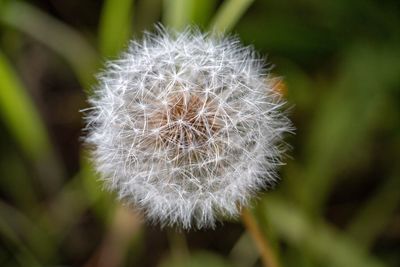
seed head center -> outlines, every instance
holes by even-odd
[[[219,122],[217,109],[211,100],[194,94],[180,94],[171,96],[167,100],[167,104],[159,106],[164,106],[151,115],[149,126],[152,130],[157,129],[157,140],[163,145],[171,148],[172,146],[181,151],[196,148],[203,148],[207,146],[207,142],[215,136],[221,128],[221,123]]]

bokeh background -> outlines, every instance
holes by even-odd
[[[105,60],[115,58],[130,38],[140,38],[143,30],[153,30],[153,24],[160,21],[172,28],[180,29],[194,23],[205,30],[213,28],[237,34],[245,44],[252,45],[273,65],[272,74],[284,78],[279,87],[287,98],[290,115],[297,129],[295,134],[286,138],[292,149],[280,173],[282,180],[273,191],[261,193],[254,203],[252,213],[261,229],[263,237],[269,240],[281,266],[294,267],[400,267],[400,2],[396,0],[341,0],[331,1],[309,0],[134,0],[35,0],[29,1],[1,0],[0,8],[0,266],[163,266],[249,267],[262,265],[254,242],[239,220],[223,223],[214,230],[182,232],[143,224],[137,214],[118,203],[112,194],[104,192],[86,158],[86,153],[81,141],[83,124],[81,110],[87,107],[86,98],[95,84],[95,76]]]

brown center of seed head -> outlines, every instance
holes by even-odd
[[[182,154],[204,152],[211,144],[212,139],[216,136],[223,126],[218,115],[218,107],[212,100],[195,94],[175,94],[167,99],[160,110],[156,111],[149,119],[149,127],[155,134],[157,146],[162,146],[162,147],[180,155]]]

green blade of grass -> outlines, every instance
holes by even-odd
[[[209,20],[216,5],[216,1],[214,0],[192,0],[192,3],[190,13],[190,23],[203,27],[205,27],[209,21]]]
[[[229,257],[230,261],[234,266],[239,267],[250,267],[255,265],[259,257],[259,255],[254,243],[251,237],[248,232],[244,232],[235,244],[230,252]]]
[[[394,215],[400,201],[400,194],[398,193],[400,186],[399,172],[397,171],[385,181],[383,185],[377,191],[374,196],[370,198],[366,204],[359,210],[349,225],[348,230],[349,235],[359,242],[361,244],[367,248],[371,246],[373,242],[385,228]],[[370,218],[379,218],[379,220],[375,219]]]
[[[63,57],[73,70],[84,87],[89,88],[94,79],[93,74],[98,65],[98,58],[95,51],[79,33],[67,25],[61,22],[36,8],[26,3],[17,1],[8,1],[2,5],[0,16],[0,21],[6,25],[24,33],[34,38],[50,48]]]
[[[22,85],[13,71],[4,55],[0,51],[0,111],[4,121],[19,144],[29,158],[34,160],[42,158],[49,153],[51,147],[49,139],[47,135],[45,127],[42,122],[39,115]]]
[[[128,40],[132,32],[132,23],[134,0],[106,0],[103,6],[100,22],[99,29],[99,44],[100,50],[102,55],[108,57],[113,57],[117,55],[119,50],[121,50]]]
[[[136,7],[135,7],[137,11],[136,14],[136,22],[134,26],[135,28],[135,35],[141,35],[143,30],[150,30],[153,26],[159,19],[161,13],[162,5],[162,0],[148,0],[144,1],[139,1]]]
[[[18,248],[19,251],[14,251],[16,260],[20,265],[21,266],[29,266],[36,267],[42,266],[31,251],[27,248],[19,238],[18,236],[11,228],[3,219],[0,219],[0,233],[2,237],[3,241],[5,239],[9,241]]]
[[[213,253],[209,251],[205,251],[199,250],[201,251],[196,251],[189,256],[191,257],[181,258],[177,258],[172,255],[168,255],[170,256],[165,258],[156,266],[161,267],[188,267],[186,266],[195,267],[201,267],[205,266],[210,267],[232,267],[233,265],[229,262],[221,255]]]
[[[302,203],[311,216],[319,216],[326,204],[329,196],[339,179],[338,174],[352,164],[360,153],[369,153],[367,144],[374,135],[375,130],[374,125],[381,118],[381,113],[386,98],[396,83],[400,69],[400,64],[392,60],[399,57],[399,52],[397,48],[391,47],[372,47],[361,42],[348,51],[337,79],[330,88],[325,89],[327,93],[314,112],[316,114],[305,144],[307,162],[304,171],[304,178],[298,191],[301,195]]]
[[[215,16],[212,21],[209,29],[218,32],[222,32],[229,31],[232,29],[254,0],[225,0]]]
[[[199,26],[205,26],[216,4],[216,0],[164,0],[164,4],[163,21],[165,25],[174,29],[178,30],[182,30],[187,26],[191,24]]]
[[[11,199],[15,207],[17,207],[30,215],[35,213],[35,208],[40,202],[35,190],[34,182],[31,178],[29,171],[21,156],[13,149],[5,145],[2,145],[2,153],[0,156],[0,173],[1,171],[0,187],[2,190],[2,195],[7,199]]]
[[[10,205],[0,200],[0,217],[4,220],[3,225],[8,227],[8,236],[16,235],[15,241],[19,251],[25,249],[30,251],[40,261],[48,263],[54,260],[55,252],[56,248],[52,238],[47,231],[47,229],[40,226],[34,221],[29,218],[24,214]]]
[[[273,197],[269,196],[264,198],[261,204],[257,208],[260,215],[264,215],[276,232],[286,241],[291,245],[303,251],[303,253],[310,253],[322,266],[333,267],[382,267],[386,265],[368,253],[364,248],[359,246],[351,240],[348,236],[329,225],[323,222],[310,221],[305,213],[299,209],[276,196]]]
[[[164,0],[163,5],[163,21],[165,25],[174,29],[178,30],[182,30],[189,22],[190,21],[189,16],[189,12],[192,0]]]
[[[17,77],[5,56],[0,52],[0,115],[3,119],[10,132],[26,156],[37,168],[39,172],[47,175],[40,175],[42,185],[46,191],[51,192],[59,186],[64,175],[64,171],[62,165],[53,150],[52,145],[45,126],[41,119],[38,111],[27,93],[27,91]]]
[[[115,203],[109,192],[105,190],[96,172],[88,161],[87,156],[83,151],[81,158],[81,165],[79,172],[67,182],[55,197],[50,201],[51,205],[48,206],[40,212],[40,216],[37,220],[54,236],[62,236],[62,234],[65,229],[69,229],[79,221],[77,218],[80,218],[85,211],[91,208],[102,221],[107,221],[108,219],[115,209]]]

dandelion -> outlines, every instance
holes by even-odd
[[[104,71],[99,77],[99,84],[89,100],[92,106],[87,117],[88,136],[86,140],[93,148],[92,157],[97,170],[110,190],[116,191],[120,198],[143,211],[147,219],[165,225],[174,225],[185,228],[214,227],[216,222],[226,217],[236,217],[256,192],[274,184],[277,179],[276,170],[281,163],[281,156],[284,149],[281,135],[290,130],[290,122],[281,111],[284,103],[277,92],[273,90],[273,82],[269,77],[263,60],[259,59],[252,48],[241,45],[237,38],[207,34],[189,28],[179,33],[160,28],[155,34],[146,33],[141,42],[132,41],[128,49],[119,59],[108,62]]]

